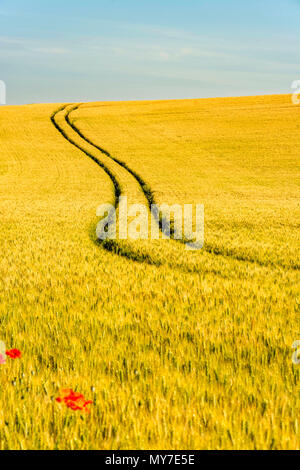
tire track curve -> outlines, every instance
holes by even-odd
[[[134,250],[130,244],[125,244],[109,239],[101,241],[95,237],[95,227],[92,223],[89,231],[90,237],[94,243],[101,246],[107,250],[121,256],[125,257],[130,260],[145,263],[159,267],[163,265],[179,270],[184,273],[199,273],[212,272],[216,273],[215,268],[202,267],[200,270],[198,265],[190,265],[186,264],[183,256],[181,260],[178,254],[178,245],[174,243],[174,248],[169,260],[163,254],[160,243],[156,244],[156,249],[150,253],[146,251]],[[66,140],[72,145],[94,161],[97,165],[103,169],[110,178],[114,187],[114,205],[117,210],[119,203],[119,197],[125,193],[125,189],[113,171],[101,160],[94,155],[71,137],[66,129],[71,129],[85,142],[87,141],[81,137],[69,123],[67,118],[73,110],[77,109],[78,105],[72,105],[68,104],[60,107],[51,116],[51,122],[56,129],[62,136]],[[65,128],[61,125],[58,118],[62,118],[67,127]],[[144,188],[143,194],[148,190]],[[108,158],[107,153],[103,154]],[[102,153],[99,147],[98,151]],[[162,242],[161,239],[156,242]],[[166,242],[169,240],[163,240]]]
[[[66,115],[66,121],[70,126],[83,140],[96,149],[111,159],[123,168],[129,173],[133,176],[139,185],[145,197],[150,211],[152,210],[152,212],[159,227],[161,233],[167,233],[163,228],[169,224],[164,225],[164,216],[155,209],[158,205],[155,199],[154,192],[151,188],[138,173],[123,161],[110,154],[107,150],[98,145],[93,142],[86,136],[83,133],[70,118],[72,113],[80,108],[81,104],[79,104],[69,111]],[[171,239],[175,240],[180,243],[184,244],[190,241],[184,238],[180,239],[175,239],[175,230],[174,221],[170,220],[170,235]]]
[[[152,204],[156,204],[154,194],[150,187],[136,171],[132,169],[124,162],[111,155],[108,151],[93,142],[81,132],[81,130],[70,120],[70,116],[72,112],[76,111],[81,105],[77,105],[66,114],[66,121],[75,132],[84,140],[90,145],[111,159],[127,171],[135,178],[144,194],[148,204],[150,210]]]
[[[152,206],[157,204],[155,200],[154,193],[151,188],[137,172],[131,168],[124,162],[113,156],[106,150],[93,142],[87,137],[83,133],[71,120],[71,113],[79,109],[82,104],[68,104],[62,106],[51,115],[51,120],[54,126],[67,141],[81,151],[95,162],[99,166],[103,169],[110,178],[114,187],[114,205],[117,210],[120,196],[125,193],[119,180],[115,173],[102,161],[69,136],[65,130],[58,122],[57,117],[60,113],[66,113],[63,117],[66,124],[80,139],[105,157],[113,162],[132,176],[139,186],[146,200],[150,211]],[[196,266],[196,263],[189,267],[184,261],[180,263],[169,262],[162,259],[155,259],[151,254],[134,251],[131,246],[121,244],[113,240],[106,240],[102,241],[94,237],[90,229],[90,235],[94,242],[102,246],[109,251],[110,251],[134,261],[143,262],[153,265],[160,266],[166,264],[185,272],[199,272]],[[206,244],[202,250],[211,255],[220,257],[229,258],[239,262],[256,264],[262,267],[266,267],[281,268],[296,271],[300,270],[300,266],[297,265],[287,266],[282,263],[267,263],[259,259],[254,259],[249,256],[230,251],[225,251],[211,245]],[[155,217],[161,232],[162,232],[163,217],[155,213]],[[185,244],[186,240],[176,240],[172,237],[174,230],[171,222],[171,240]]]
[[[66,131],[63,126],[59,123],[58,118],[61,113],[63,118],[63,119],[68,126],[83,140],[93,147],[95,146],[88,142],[71,126],[67,117],[73,110],[77,109],[79,105],[72,105],[68,104],[60,107],[49,117],[53,125],[63,138],[90,158],[100,167],[104,170],[111,180],[114,188],[114,205],[116,210],[119,205],[119,197],[126,193],[114,172],[102,161],[74,140]],[[143,253],[132,250],[130,246],[125,244],[123,245],[113,240],[108,239],[103,241],[96,238],[95,235],[95,227],[94,226],[89,229],[90,237],[96,244],[100,245],[109,251],[125,257],[131,260],[139,262],[145,262],[151,265],[159,266],[166,263],[161,260],[153,259],[153,257],[147,253]],[[109,157],[99,148],[98,150],[102,153]]]
[[[95,156],[88,152],[67,135],[64,129],[59,124],[56,119],[57,115],[61,112],[66,110],[69,105],[68,104],[61,107],[52,114],[50,118],[53,125],[64,138],[72,145],[84,153],[90,158],[107,173],[113,184],[114,188],[115,207],[117,207],[119,202],[119,198],[121,194],[121,188],[119,183],[117,179],[113,173],[97,158]]]
[[[148,204],[149,209],[151,210],[152,205],[158,206],[155,199],[154,192],[151,188],[137,172],[124,162],[113,156],[106,150],[93,142],[86,136],[83,133],[70,118],[72,112],[79,109],[82,104],[79,104],[66,114],[66,119],[68,123],[77,134],[90,145],[111,159],[130,173],[136,180],[144,194]],[[256,264],[263,267],[271,267],[275,268],[278,267],[293,271],[300,271],[300,266],[297,264],[287,265],[282,262],[266,262],[258,258],[254,258],[248,255],[245,255],[241,253],[237,253],[230,249],[222,249],[216,246],[214,246],[206,242],[202,250],[214,256],[229,258],[241,262],[246,262]],[[171,219],[170,232],[172,241],[175,241],[184,244],[190,240],[184,239],[174,239],[175,234],[174,223]],[[163,232],[163,225],[164,217],[159,213],[155,211],[153,212],[161,232]]]

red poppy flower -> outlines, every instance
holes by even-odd
[[[22,352],[17,349],[13,349],[6,351],[6,355],[11,358],[14,359],[21,358]]]
[[[90,412],[90,411],[87,407],[88,405],[94,403],[90,400],[86,400],[84,396],[84,395],[81,394],[77,392],[75,392],[71,389],[65,389],[61,390],[61,396],[55,399],[59,403],[65,403],[66,406],[74,411],[81,410],[81,411]]]

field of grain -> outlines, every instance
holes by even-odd
[[[23,357],[0,365],[0,449],[299,449],[300,367],[292,363],[292,343],[300,337],[300,197],[300,107],[292,105],[290,95],[242,98],[143,102],[109,102],[74,105],[56,104],[0,107],[0,247],[0,340],[5,342],[7,349],[19,348]],[[119,194],[127,195],[130,202],[200,203],[205,205],[205,245],[201,251],[187,252],[182,244],[172,240],[100,243],[96,239],[96,208],[103,203],[116,203]],[[55,401],[62,388],[72,388],[93,401],[90,414],[71,410]]]

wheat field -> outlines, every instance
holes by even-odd
[[[292,363],[292,343],[300,337],[300,197],[300,107],[292,105],[290,96],[260,96],[256,97],[190,100],[8,106],[0,107],[0,215],[1,219],[0,298],[1,338],[7,348],[21,349],[22,357],[0,366],[0,449],[300,449],[299,406],[300,367]],[[205,244],[201,251],[189,252],[175,240],[147,240],[99,243],[96,238],[96,208],[103,203],[115,204],[120,194],[127,195],[131,202],[181,204],[200,203],[205,205]],[[93,401],[89,413],[71,410],[55,401],[63,388],[71,388]]]

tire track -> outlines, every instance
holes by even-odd
[[[93,155],[87,151],[66,134],[65,130],[60,126],[56,119],[57,115],[61,112],[66,110],[69,105],[68,104],[61,107],[51,115],[51,121],[60,134],[71,144],[81,151],[95,162],[99,166],[104,170],[111,180],[113,184],[114,188],[114,192],[115,206],[117,209],[119,202],[119,198],[122,192],[121,187],[116,177],[106,165]]]
[[[157,205],[153,191],[151,188],[136,171],[131,168],[124,162],[111,155],[109,152],[93,142],[87,137],[83,133],[70,118],[72,112],[79,109],[82,104],[79,104],[67,113],[66,118],[67,122],[78,135],[90,145],[104,154],[126,170],[135,178],[144,194],[144,195],[147,200],[150,212],[152,205]],[[255,259],[241,253],[236,253],[230,250],[223,250],[215,246],[206,243],[202,250],[214,256],[221,256],[225,258],[229,258],[241,262],[246,262],[256,264],[263,267],[278,267],[293,271],[300,271],[300,266],[297,264],[288,266],[284,263],[280,262],[270,263],[259,259]],[[171,239],[182,244],[184,244],[190,240],[184,239],[174,239],[175,234],[174,223],[175,222],[171,221],[170,231]],[[158,212],[154,211],[155,219],[159,226],[161,232],[163,232],[163,224],[164,218]]]
[[[176,248],[176,258],[173,252],[173,260],[164,259],[160,245],[159,252],[154,253],[142,252],[139,250],[133,250],[131,245],[108,239],[103,241],[96,238],[95,233],[95,228],[94,226],[89,229],[91,239],[98,245],[100,245],[107,250],[121,256],[125,257],[130,260],[151,265],[158,267],[163,265],[172,267],[186,273],[212,272],[212,269],[205,269],[199,270],[197,266],[193,265],[189,266],[183,260],[178,262],[178,253]],[[62,112],[64,121],[82,140],[98,150],[108,157],[110,154],[91,143],[76,131],[75,126],[71,126],[70,121],[68,118],[71,112],[78,108],[79,105],[72,105],[68,104],[62,106],[52,114],[50,118],[52,123],[58,132],[72,145],[81,151],[103,169],[110,178],[114,187],[115,208],[117,209],[119,204],[119,198],[124,192],[121,185],[116,176],[103,162],[68,135],[66,131],[60,124],[57,118]],[[150,202],[150,190],[144,181],[139,177],[141,186],[143,184],[143,194],[147,193],[149,198],[146,199]],[[109,157],[125,169],[127,165],[120,165],[119,161]],[[134,170],[129,172],[136,179]]]
[[[67,117],[73,111],[79,107],[75,105],[68,110],[67,109],[70,104],[68,104],[60,107],[52,114],[50,118],[53,125],[62,136],[66,140],[72,145],[81,151],[95,162],[99,166],[103,169],[112,181],[114,188],[114,205],[116,210],[119,205],[119,199],[123,192],[121,185],[114,173],[101,161],[79,144],[67,134],[65,130],[59,123],[57,119],[58,115],[66,111],[67,113],[64,117],[65,122],[85,141],[94,147],[96,147],[91,144],[79,134],[77,132],[70,123]],[[159,266],[166,263],[161,262],[152,258],[148,253],[139,253],[131,249],[130,246],[122,245],[114,240],[106,239],[108,240],[100,240],[95,237],[94,225],[90,232],[90,237],[97,245],[101,245],[107,250],[131,260],[139,262],[145,262],[151,265]],[[98,150],[108,156],[108,152],[104,152],[98,148]]]
[[[87,137],[81,131],[70,119],[71,113],[79,109],[81,105],[80,103],[70,110],[66,115],[66,120],[69,125],[83,140],[96,149],[105,155],[126,170],[130,174],[132,175],[139,185],[147,201],[150,213],[153,205],[154,207],[152,211],[158,225],[161,233],[163,233],[164,221],[163,215],[159,213],[156,209],[157,205],[158,205],[155,199],[154,193],[150,186],[149,186],[139,174],[123,161],[113,156],[106,150],[93,142]],[[180,243],[183,244],[187,243],[189,240],[183,238],[181,239],[175,239],[175,232],[174,223],[171,219],[170,224],[170,237]],[[165,234],[168,232],[164,232]]]
[[[66,140],[90,158],[107,173],[113,183],[114,189],[114,205],[117,210],[119,203],[119,197],[124,193],[116,175],[100,160],[69,136],[58,122],[56,118],[58,114],[65,111],[64,120],[68,127],[86,143],[117,164],[132,176],[138,184],[147,201],[150,211],[152,206],[157,204],[155,200],[154,193],[150,187],[136,171],[132,169],[124,162],[111,155],[108,151],[93,142],[87,137],[83,133],[70,119],[71,113],[80,108],[81,104],[67,105],[61,107],[51,115],[51,121],[55,127]],[[192,273],[199,272],[196,265],[188,266],[185,262],[181,263],[165,261],[161,259],[153,259],[151,254],[134,251],[129,245],[122,245],[114,240],[106,240],[102,241],[91,236],[94,242],[99,244],[109,251],[138,262],[145,262],[151,265],[161,266],[166,264],[182,271]],[[220,257],[229,258],[238,262],[256,264],[262,267],[287,269],[293,271],[300,271],[300,266],[296,264],[291,266],[287,266],[283,263],[272,263],[257,259],[254,259],[246,255],[221,250],[217,247],[206,244],[202,250],[211,255]],[[161,232],[162,232],[163,218],[160,214],[154,213]],[[171,221],[171,240],[181,243],[186,243],[185,239],[181,240],[177,240],[173,237],[175,232]]]
[[[139,174],[132,169],[124,162],[111,155],[108,151],[97,145],[84,135],[78,127],[70,120],[70,116],[72,112],[76,111],[82,105],[78,104],[66,114],[66,121],[75,132],[84,140],[90,145],[98,150],[104,154],[126,170],[135,178],[139,185],[147,200],[150,211],[151,209],[151,205],[156,204],[153,192],[147,183],[143,179]]]

